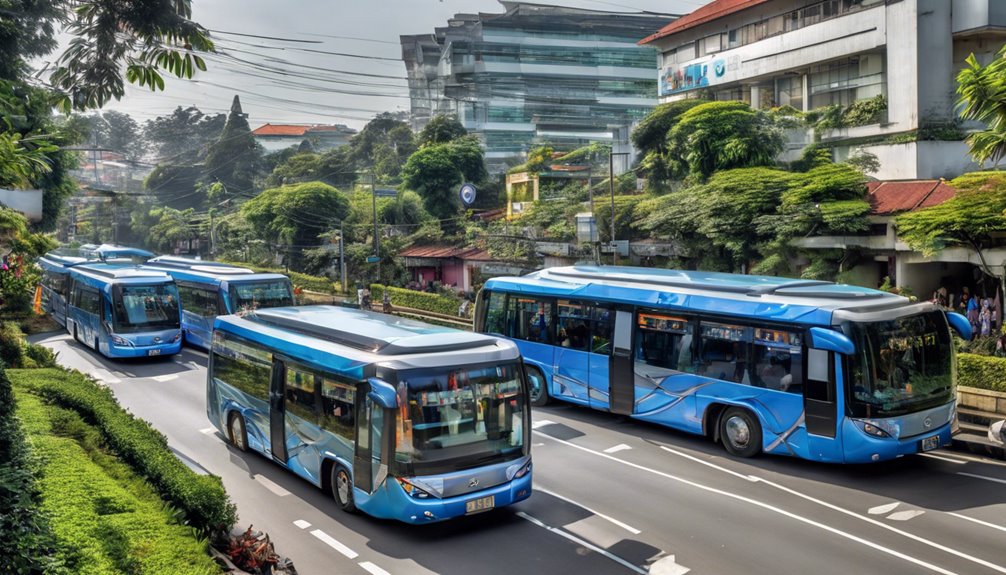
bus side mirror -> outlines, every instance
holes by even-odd
[[[397,408],[397,395],[396,390],[392,385],[377,378],[369,378],[368,382],[371,388],[370,392],[368,392],[367,397],[383,408],[392,409]]]
[[[808,346],[815,349],[831,351],[845,355],[854,355],[855,351],[855,347],[852,341],[845,335],[837,331],[819,327],[814,327],[809,330],[810,339]]]
[[[952,312],[947,312],[946,314],[947,320],[951,328],[964,340],[970,340],[973,335],[972,326],[966,317],[961,314]]]

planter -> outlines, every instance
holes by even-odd
[[[958,386],[958,407],[978,410],[990,413],[994,413],[1002,415],[1006,418],[1006,393],[986,390],[972,387],[962,386]]]

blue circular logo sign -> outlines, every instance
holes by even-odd
[[[462,203],[467,207],[472,205],[475,201],[477,189],[472,183],[464,183],[459,190],[459,196]]]
[[[719,60],[714,63],[714,72],[717,77],[722,77],[725,73],[725,63],[723,60]]]

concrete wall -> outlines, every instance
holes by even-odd
[[[31,222],[36,222],[42,220],[43,200],[43,190],[22,190],[0,189],[0,204],[22,213]]]
[[[886,180],[954,178],[964,173],[979,169],[978,165],[973,162],[969,154],[967,143],[959,141],[921,141],[901,144],[886,144],[863,146],[835,146],[834,151],[834,161],[843,162],[858,149],[875,155],[880,163],[880,171],[870,175],[880,180]]]
[[[954,119],[954,105],[956,84],[954,80],[953,49],[953,40],[951,26],[951,3],[944,0],[916,0],[917,4],[916,18],[917,26],[916,32],[917,38],[916,68],[918,77],[918,93],[916,97],[922,107],[919,111],[921,124],[934,123],[945,123]],[[889,64],[896,65],[896,61],[888,59]],[[891,41],[887,48],[891,49]]]
[[[1001,0],[952,0],[953,19],[952,28],[954,33],[958,33],[990,26],[1006,26],[1006,3]]]

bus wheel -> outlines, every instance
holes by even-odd
[[[538,407],[547,405],[550,399],[547,388],[547,383],[543,374],[537,367],[526,367],[529,387],[531,405]]]
[[[73,339],[78,342],[79,342],[77,327],[77,323],[73,323]]]
[[[356,508],[353,498],[353,487],[351,477],[347,469],[340,464],[332,465],[331,485],[333,497],[338,505],[342,510],[350,513],[355,512]]]
[[[748,410],[735,407],[731,407],[724,412],[720,419],[720,438],[727,452],[734,456],[745,457],[753,457],[761,451],[762,443],[762,433],[757,418]]]
[[[239,450],[243,452],[247,451],[248,447],[246,428],[243,417],[238,413],[233,413],[230,417],[228,425],[229,438],[232,445]]]

